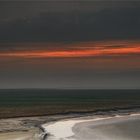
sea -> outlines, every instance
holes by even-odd
[[[25,106],[40,105],[62,103],[70,104],[87,103],[101,103],[105,102],[109,103],[109,102],[113,103],[116,102],[125,103],[125,102],[129,104],[127,105],[140,105],[140,90],[138,89],[122,89],[97,89],[99,90],[91,89],[0,89],[0,107],[17,106]]]

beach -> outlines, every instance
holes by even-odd
[[[63,114],[46,116],[26,117],[13,118],[5,119],[0,119],[0,140],[94,140],[107,140],[139,140],[140,136],[139,132],[140,130],[140,115],[139,110],[120,110],[114,111],[110,110],[105,112],[81,113]]]

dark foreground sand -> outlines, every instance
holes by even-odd
[[[30,130],[32,131],[24,132],[23,131],[17,132],[11,132],[1,133],[0,136],[0,140],[40,140],[40,138],[36,135],[38,135],[38,131],[34,130]]]

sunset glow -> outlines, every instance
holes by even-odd
[[[14,57],[33,58],[72,58],[83,57],[87,57],[106,56],[115,56],[132,55],[136,55],[140,54],[140,43],[129,43],[121,42],[119,45],[118,42],[105,42],[104,44],[102,43],[93,43],[89,42],[91,43],[83,43],[81,46],[81,43],[77,44],[66,45],[62,45],[61,49],[58,49],[57,44],[56,44],[55,48],[53,44],[54,49],[45,49],[27,50],[22,50],[8,51],[0,52],[0,57]],[[73,48],[74,46],[74,50]],[[60,47],[60,44],[59,45]]]

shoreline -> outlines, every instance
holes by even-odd
[[[17,119],[15,118],[19,119],[18,118],[37,117],[51,116],[60,115],[75,115],[75,114],[79,115],[94,114],[92,113],[96,114],[100,114],[101,112],[103,113],[110,112],[115,111],[113,112],[120,111],[127,111],[127,110],[131,112],[131,111],[140,110],[140,105],[133,105],[129,106],[122,106],[124,107],[118,106],[106,108],[100,108],[96,109],[89,111],[91,110],[87,111],[89,110],[84,111],[86,110],[76,111],[69,111],[57,113],[44,114],[40,115],[29,115],[15,116],[9,117],[11,116],[7,117],[0,117],[0,120],[5,119]]]
[[[19,132],[23,132],[27,134],[29,133],[27,132],[31,132],[30,135],[32,132],[29,130],[36,130],[37,134],[40,138],[34,140],[43,140],[50,135],[46,132],[44,128],[41,126],[44,124],[52,124],[59,121],[63,120],[76,119],[84,117],[92,116],[97,117],[105,117],[109,116],[113,117],[116,115],[122,115],[126,116],[137,113],[140,113],[140,108],[128,109],[123,109],[125,108],[117,110],[115,109],[111,109],[107,111],[103,110],[102,110],[95,112],[89,113],[74,113],[62,114],[52,115],[44,116],[28,117],[10,118],[4,119],[0,119],[0,127],[1,125],[0,132],[0,140],[2,134],[6,133],[9,134],[14,134],[18,136]],[[2,139],[3,140],[10,140],[8,139]],[[24,139],[27,140],[29,139]],[[24,140],[23,138],[22,140]]]

